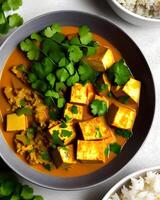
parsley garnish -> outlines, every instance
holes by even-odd
[[[94,116],[99,115],[97,116],[101,116],[105,115],[105,114],[108,110],[107,106],[105,102],[97,99],[96,99],[94,100],[93,100],[90,106],[91,110],[91,112]]]

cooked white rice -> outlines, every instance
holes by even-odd
[[[160,0],[117,0],[119,3],[129,10],[137,14],[141,15],[145,17],[150,17],[159,18],[160,16]]]
[[[145,177],[133,178],[131,180],[128,186],[125,186],[125,184],[117,195],[117,193],[111,196],[108,200],[160,200],[160,174],[153,172],[149,171],[151,172],[147,172]]]

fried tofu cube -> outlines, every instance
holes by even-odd
[[[97,49],[97,50],[96,54],[91,56],[88,56],[83,60],[93,67],[96,71],[100,71],[101,72],[105,71],[112,66],[115,62],[114,56],[111,50],[108,48],[101,46]]]
[[[17,131],[26,130],[26,129],[28,126],[27,119],[25,115],[21,115],[19,116],[15,113],[11,113],[13,114],[8,114],[7,117],[7,126],[6,130],[9,131]]]
[[[141,86],[141,82],[133,78],[130,78],[128,82],[124,85],[123,90],[128,96],[131,96],[129,97],[138,104],[139,103],[140,95]]]
[[[115,135],[115,134],[114,130],[110,127],[109,126],[110,135],[111,136],[105,139],[104,140],[104,141],[107,147],[109,144],[116,143],[117,139]]]
[[[58,132],[58,136],[64,143],[64,145],[66,145],[73,141],[75,139],[76,135],[76,134],[73,124],[69,123],[67,123],[66,122],[65,127],[61,124],[59,124],[49,129],[49,133],[53,136],[53,134],[57,134]]]
[[[84,105],[80,105],[69,103],[67,103],[65,107],[64,116],[66,116],[66,115],[70,117],[72,119],[78,120],[82,120],[84,115]]]
[[[111,134],[110,129],[106,122],[106,120],[103,116],[101,117],[96,117],[92,119],[86,121],[80,122],[79,123],[80,128],[83,136],[84,140],[99,140],[111,137]]]
[[[111,125],[122,129],[131,130],[133,127],[136,116],[136,110],[128,108],[128,107],[118,104],[117,105],[115,104],[111,104],[109,108],[108,116],[108,120],[110,124]]]
[[[75,164],[76,163],[75,156],[74,148],[73,144],[70,144],[70,145],[62,147],[58,147],[58,150],[60,154],[61,158],[63,162],[64,163],[71,164]]]
[[[94,96],[94,89],[92,84],[90,83],[86,83],[85,85],[79,84],[81,83],[76,83],[76,85],[75,83],[73,87],[72,85],[71,91],[71,95],[70,102],[73,103],[78,103],[87,105],[93,100]]]
[[[78,140],[77,147],[77,160],[86,161],[92,161],[101,162],[105,162],[105,156],[104,152],[106,145],[104,141],[103,140],[99,141],[86,141]]]

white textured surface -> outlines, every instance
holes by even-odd
[[[26,21],[34,17],[47,12],[57,10],[64,10],[68,9],[73,10],[81,10],[104,16],[110,19],[119,26],[130,35],[140,48],[147,60],[152,71],[155,83],[156,89],[156,111],[154,121],[150,133],[144,146],[143,147],[129,164],[109,182],[104,183],[92,189],[74,192],[63,192],[53,191],[34,186],[36,192],[40,193],[44,196],[46,200],[96,200],[101,199],[106,191],[115,183],[123,177],[132,172],[142,168],[155,166],[160,164],[160,111],[159,113],[160,107],[160,27],[137,27],[129,24],[123,21],[113,13],[113,12],[108,6],[105,0],[33,0],[24,0],[23,6],[20,11]],[[146,76],[143,73],[142,76]],[[144,122],[145,124],[145,117]]]

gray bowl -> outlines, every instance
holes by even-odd
[[[38,31],[55,22],[64,25],[74,25],[79,26],[85,24],[89,26],[93,32],[95,32],[110,41],[123,55],[130,67],[135,77],[142,82],[142,90],[141,94],[139,114],[136,120],[133,131],[134,133],[132,138],[128,142],[119,156],[108,165],[95,172],[85,176],[64,178],[51,176],[49,176],[34,170],[16,156],[4,140],[3,135],[0,133],[0,154],[5,162],[16,172],[28,180],[41,186],[53,189],[62,190],[72,190],[85,189],[95,185],[108,179],[116,173],[130,161],[142,145],[149,131],[153,118],[155,106],[155,94],[154,85],[151,73],[147,63],[143,55],[133,40],[119,28],[111,22],[103,18],[94,15],[81,12],[71,11],[59,11],[57,12],[52,12],[38,17],[26,23],[13,33],[3,44],[0,49],[0,66],[4,66],[6,60],[18,43],[32,33]]]

